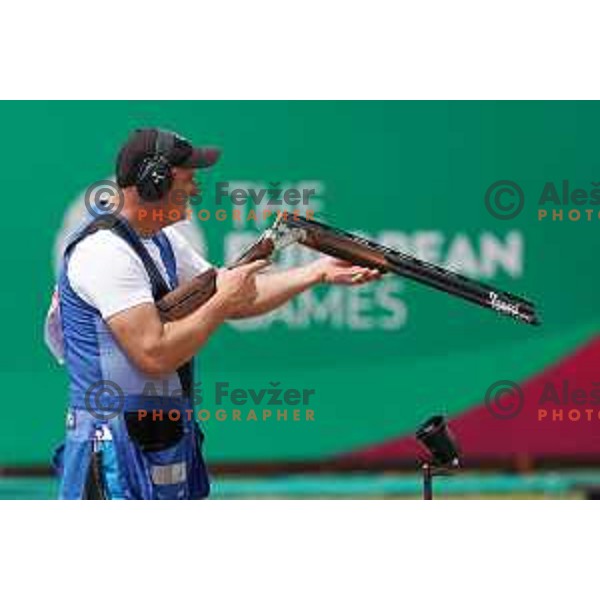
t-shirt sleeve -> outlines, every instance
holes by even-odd
[[[185,237],[180,231],[178,231],[176,226],[171,226],[164,230],[169,239],[176,258],[178,279],[180,284],[188,281],[194,277],[213,267]]]
[[[72,288],[82,299],[97,309],[105,320],[122,311],[144,303],[154,303],[150,281],[142,262],[123,240],[109,232],[98,232],[82,240],[74,249],[69,259],[67,275]]]

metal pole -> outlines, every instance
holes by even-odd
[[[423,500],[433,500],[432,477],[431,466],[427,463],[424,463],[422,467],[423,473]]]

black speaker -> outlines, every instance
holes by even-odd
[[[458,467],[460,462],[459,458],[460,452],[456,441],[449,429],[443,416],[437,415],[430,418],[419,427],[416,433],[416,438],[430,453],[432,457],[432,466],[442,468]]]

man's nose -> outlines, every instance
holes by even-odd
[[[192,189],[190,195],[193,196],[200,196],[201,194],[202,189],[201,187],[201,183],[194,181],[192,185]]]

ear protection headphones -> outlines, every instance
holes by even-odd
[[[144,159],[140,166],[136,181],[136,187],[139,195],[144,201],[153,202],[157,201],[164,197],[170,190],[173,180],[172,166],[166,157],[170,153],[174,146],[175,136],[162,130],[158,130],[154,150],[154,154]]]

